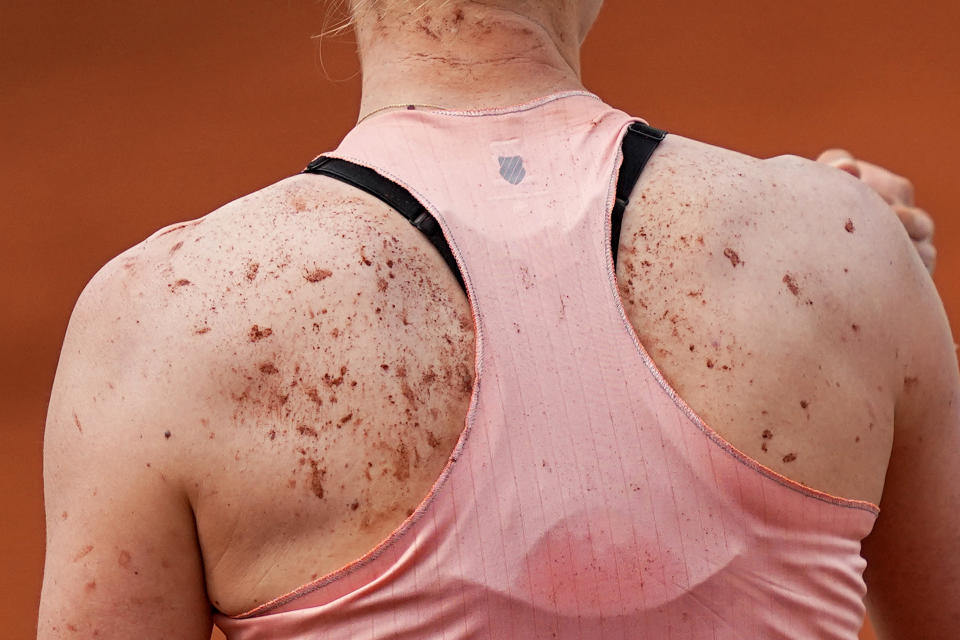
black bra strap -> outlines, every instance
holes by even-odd
[[[404,188],[371,169],[342,159],[320,156],[311,162],[302,172],[323,175],[334,178],[360,189],[378,198],[396,210],[427,237],[447,263],[464,292],[465,286],[460,270],[438,223],[428,211]],[[618,178],[616,201],[611,216],[611,240],[614,265],[616,264],[622,220],[629,197],[644,167],[666,132],[640,123],[634,123],[629,126],[622,143],[623,159]]]
[[[622,143],[623,161],[621,165],[618,178],[616,199],[611,216],[611,240],[613,263],[615,267],[617,262],[620,236],[623,216],[631,193],[637,182],[642,171],[655,150],[666,135],[666,131],[660,130],[639,122],[634,122],[629,126]]]
[[[341,159],[320,156],[311,162],[301,173],[312,173],[329,176],[356,187],[378,198],[399,212],[414,226],[426,236],[447,263],[462,289],[466,291],[460,270],[439,225],[433,216],[404,188],[369,168]]]

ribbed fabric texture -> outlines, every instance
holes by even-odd
[[[332,155],[371,167],[410,190],[440,222],[467,283],[477,331],[476,387],[460,443],[429,497],[391,537],[359,561],[241,617],[217,616],[216,621],[232,640],[313,638],[342,639],[502,638],[699,640],[703,639],[780,638],[855,639],[864,617],[861,541],[871,530],[880,509],[870,503],[833,497],[786,479],[740,453],[702,422],[663,380],[627,321],[618,294],[610,252],[610,222],[622,137],[632,118],[584,92],[553,95],[515,108],[478,112],[399,111],[376,116],[355,127]]]

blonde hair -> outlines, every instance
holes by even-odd
[[[319,37],[321,38],[339,35],[353,28],[359,15],[389,4],[396,8],[400,5],[405,5],[404,12],[415,13],[426,8],[442,8],[453,0],[330,0],[324,19],[323,30]]]

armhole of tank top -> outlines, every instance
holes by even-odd
[[[681,398],[677,392],[665,378],[657,365],[647,351],[627,316],[618,288],[616,274],[617,268],[616,259],[618,246],[614,247],[614,237],[619,245],[620,227],[630,194],[635,186],[644,167],[667,133],[642,124],[645,129],[652,129],[654,137],[664,134],[650,146],[650,142],[644,143],[643,147],[649,147],[649,153],[638,163],[636,152],[638,145],[629,145],[631,135],[636,139],[635,125],[643,123],[632,122],[624,133],[619,158],[621,162],[613,199],[614,204],[608,217],[611,242],[607,244],[611,252],[607,262],[608,276],[622,322],[648,370],[664,392],[685,415],[692,422],[719,447],[748,468],[790,489],[812,498],[837,506],[865,511],[877,516],[880,510],[879,506],[867,501],[835,496],[804,485],[782,475],[742,452],[718,433]],[[617,208],[623,201],[622,209],[617,217]]]

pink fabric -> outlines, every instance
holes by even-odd
[[[587,94],[574,91],[513,108],[482,112],[401,111],[377,115],[354,128],[333,154],[373,168],[411,190],[441,223],[468,285],[477,331],[477,382],[462,438],[431,494],[394,534],[361,560],[239,618],[215,618],[230,639],[517,638],[604,639],[855,638],[864,616],[861,541],[871,530],[879,510],[875,505],[822,494],[781,476],[743,455],[702,422],[664,381],[626,319],[616,288],[608,238],[622,136],[633,118]],[[525,175],[516,186],[501,176],[501,158],[521,157]]]

